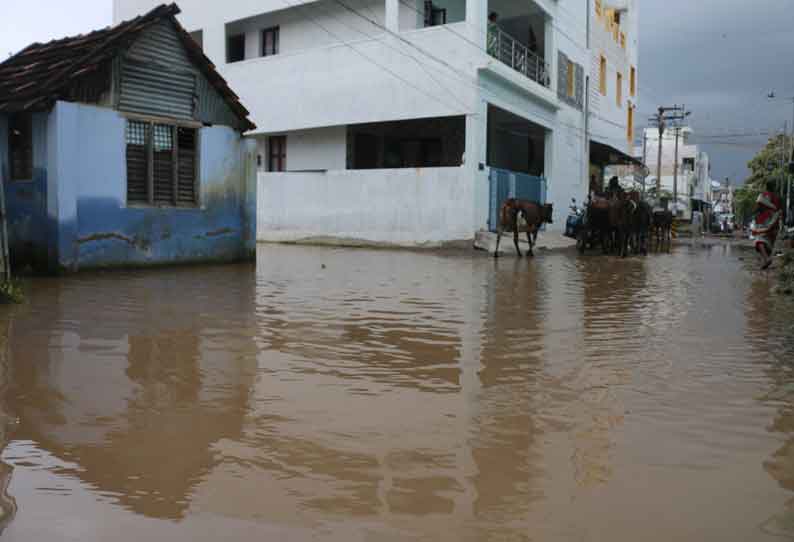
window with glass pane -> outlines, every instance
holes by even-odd
[[[269,138],[269,152],[268,171],[275,172],[281,172],[286,170],[286,157],[287,147],[286,149],[287,140],[286,136],[274,136]]]
[[[194,128],[134,120],[129,120],[127,124],[126,138],[127,156],[127,174],[128,178],[127,195],[128,203],[133,203],[163,206],[195,206],[198,202],[198,130]]]
[[[262,30],[262,56],[268,56],[277,55],[279,52],[279,36],[280,32],[279,27],[273,27]]]

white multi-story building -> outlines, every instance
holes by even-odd
[[[710,158],[708,154],[700,150],[698,145],[690,143],[694,132],[689,126],[680,128],[668,128],[662,137],[661,158],[661,189],[659,199],[668,201],[672,211],[677,198],[677,216],[690,220],[692,211],[702,210],[713,201]],[[653,193],[657,184],[659,157],[659,133],[657,128],[646,128],[644,136],[644,145],[635,149],[636,156],[642,156],[644,147],[645,159],[650,175],[646,181],[648,189]],[[676,137],[678,141],[677,160],[676,162]]]
[[[562,229],[569,199],[586,195],[589,177],[609,163],[628,160],[632,150],[633,114],[637,98],[637,0],[233,0],[224,2],[182,0],[180,19],[252,113],[259,152],[258,233],[259,240],[343,239],[406,245],[432,244],[473,238],[476,231],[488,228],[492,208],[507,193],[540,194],[543,177],[547,200],[555,204],[555,228]],[[129,19],[154,7],[161,0],[114,0],[115,21]]]

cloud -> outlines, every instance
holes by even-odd
[[[45,42],[55,39],[88,32],[108,26],[112,23],[112,0],[82,0],[67,2],[48,0],[24,0],[20,1],[0,0],[3,5],[0,20],[0,58],[6,58],[9,54],[17,52],[33,42]]]
[[[794,34],[789,30],[794,16],[794,4],[789,0],[758,0],[751,2],[736,0],[646,0],[640,2],[640,88],[644,88],[642,110],[651,112],[657,105],[686,104],[693,112],[691,123],[696,134],[709,135],[716,133],[781,129],[786,118],[791,123],[791,104],[769,101],[765,95],[774,88],[780,96],[794,96]],[[704,145],[704,149],[712,156],[714,178],[733,176],[743,180],[746,172],[746,163],[765,142],[765,137],[742,139]],[[667,100],[666,104],[648,103],[649,100]]]

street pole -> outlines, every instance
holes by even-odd
[[[676,129],[676,162],[674,166],[674,173],[675,177],[674,184],[674,195],[676,210],[677,208],[677,177],[678,167],[677,163],[678,157],[678,146],[679,128],[678,121],[684,120],[692,113],[687,111],[685,106],[677,106],[669,107],[660,106],[658,109],[658,114],[650,119],[651,122],[656,122],[659,130],[658,158],[657,169],[657,180],[656,185],[657,199],[660,199],[661,189],[662,159],[662,154],[663,138],[667,121],[673,122]],[[668,115],[669,112],[673,113]]]
[[[657,170],[656,191],[656,196],[657,200],[661,200],[661,183],[662,161],[662,143],[664,132],[664,118],[660,114],[660,119],[658,133],[659,131],[658,150]]]
[[[788,150],[788,122],[784,121],[783,135],[781,143],[783,156],[782,155],[781,165],[783,174],[782,178],[779,178],[777,184],[778,189],[777,189],[776,193],[781,195],[785,189],[785,179],[788,177],[787,172],[787,158],[786,154]]]
[[[641,194],[644,201],[646,194],[647,174],[648,170],[646,165],[647,155],[647,131],[644,127],[643,132],[643,142],[642,165],[642,190]]]
[[[676,126],[675,129],[675,146],[674,169],[673,197],[674,205],[673,210],[675,218],[678,214],[678,171],[679,167],[678,162],[679,151],[679,147],[680,127]]]

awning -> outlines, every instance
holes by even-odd
[[[590,162],[602,167],[612,165],[632,165],[643,168],[645,167],[642,161],[623,152],[611,146],[590,140]]]

